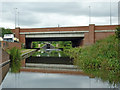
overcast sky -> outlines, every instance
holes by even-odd
[[[2,20],[0,20],[0,27],[10,28],[14,28],[15,27],[15,9],[13,8],[17,8],[16,12],[19,12],[19,26],[22,28],[33,28],[50,27],[57,27],[59,23],[60,27],[73,26],[88,26],[89,24],[89,11],[91,11],[91,22],[92,24],[101,25],[106,25],[110,24],[110,0],[63,0],[65,1],[59,0],[20,0],[21,1],[17,2],[19,0],[4,0],[4,1],[0,3],[0,5],[2,9],[0,9],[1,13],[0,15],[2,18]],[[120,0],[111,0],[111,8],[112,24],[118,24],[118,1]],[[16,13],[16,21],[17,25],[16,26],[18,26],[18,13]],[[88,7],[91,6],[91,8]],[[104,2],[105,1],[107,2]]]

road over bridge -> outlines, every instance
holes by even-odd
[[[25,44],[27,48],[31,48],[31,45],[32,41],[72,41],[72,46],[74,47],[86,45],[90,45],[95,43],[96,41],[104,38],[110,36],[108,35],[113,35],[115,32],[117,26],[118,28],[118,25],[107,25],[95,26],[95,24],[91,24],[88,26],[82,26],[66,27],[62,27],[46,28],[23,28],[17,27],[14,29],[12,29],[12,31],[15,35],[15,37],[19,38],[20,42]]]

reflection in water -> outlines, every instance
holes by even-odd
[[[67,65],[65,64],[69,65],[73,64],[73,59],[70,59],[64,52],[59,49],[48,49],[46,50],[42,50],[35,53],[30,57],[26,59],[26,63],[33,63],[48,64],[64,64]]]
[[[107,82],[103,82],[99,79],[95,78],[89,78],[88,76],[74,75],[69,75],[59,74],[55,74],[39,73],[35,73],[25,72],[21,72],[21,73],[14,75],[16,74],[8,73],[3,83],[2,84],[3,88],[111,88],[109,87],[113,88],[114,87],[113,85],[109,85]],[[10,82],[12,81],[13,83]]]
[[[85,70],[85,73],[91,74],[91,76],[94,76],[89,78],[88,76],[76,75],[70,75],[54,74],[42,73],[24,72],[20,72],[20,61],[16,61],[11,63],[11,72],[8,73],[5,79],[2,84],[3,86],[3,88],[105,88],[116,87],[120,87],[120,73],[116,73],[113,71],[102,71],[94,70],[96,71],[89,70]],[[65,52],[59,51],[38,51],[40,52],[36,52],[32,57],[30,57],[27,59],[26,60],[27,63],[42,63],[51,64],[50,62],[54,63],[56,64],[63,63],[69,64],[73,64],[69,58],[65,58],[68,57],[63,53]],[[56,61],[60,61],[58,62],[56,63],[56,62]],[[68,63],[68,61],[69,61],[71,62]],[[10,82],[12,81],[13,83]],[[62,60],[63,58],[63,61]],[[67,60],[67,63],[66,62]]]
[[[45,50],[42,50],[37,52],[32,55],[32,56],[43,57],[67,57],[67,55],[62,51],[58,49],[49,49]]]
[[[10,64],[10,71],[13,73],[19,73],[20,72],[21,62],[20,60],[13,60]]]
[[[120,73],[117,73],[111,70],[112,71],[108,70],[109,71],[101,70],[93,70],[95,71],[91,70],[84,70],[85,73],[88,73],[93,75],[98,78],[100,78],[103,82],[107,82],[106,81],[110,84],[115,86],[117,83],[117,86],[120,82]]]

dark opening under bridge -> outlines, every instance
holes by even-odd
[[[95,26],[95,24],[91,24],[88,26],[83,26],[67,27],[62,27],[46,28],[23,28],[17,27],[14,29],[12,29],[12,31],[15,35],[15,37],[17,37],[20,41],[20,42],[25,44],[26,48],[31,48],[31,45],[32,41],[72,41],[72,46],[74,47],[86,45],[90,45],[93,44],[98,40],[108,37],[109,35],[113,35],[115,32],[117,26],[118,28],[118,25],[107,25]]]

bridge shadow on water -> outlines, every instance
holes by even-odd
[[[87,75],[84,73],[79,69],[78,68],[78,67],[74,65],[74,61],[73,58],[71,58],[65,55],[63,51],[56,49],[56,50],[54,49],[52,50],[47,50],[41,51],[43,50],[37,50],[39,51],[35,53],[30,57],[25,60],[25,67],[22,67],[20,71],[30,72],[34,72],[49,73],[55,73],[68,74],[72,74],[75,75],[73,74],[77,75],[75,74],[83,75]]]
[[[71,59],[68,57],[30,57],[26,59],[26,63],[35,63],[48,64],[62,64],[69,65],[73,65],[73,59]]]

